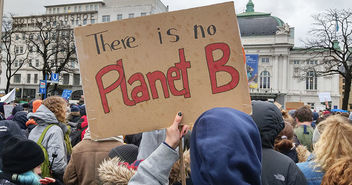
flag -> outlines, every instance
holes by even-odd
[[[10,103],[11,102],[15,100],[15,96],[16,90],[14,87],[14,89],[4,96],[2,97],[1,98],[0,102]]]

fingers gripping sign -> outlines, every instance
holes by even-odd
[[[171,126],[167,128],[165,142],[170,146],[175,149],[178,145],[180,141],[181,138],[188,132],[189,128],[189,126],[187,125],[180,125],[182,120],[183,116],[181,112],[178,112]],[[179,126],[181,126],[180,130],[179,127]]]

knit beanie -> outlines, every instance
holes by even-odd
[[[114,148],[110,151],[109,156],[111,158],[118,157],[123,161],[127,162],[130,164],[132,164],[137,158],[138,152],[138,148],[136,145],[130,144],[125,144]]]
[[[80,108],[79,107],[74,105],[74,106],[71,107],[71,112],[80,112]]]
[[[34,100],[32,104],[33,108],[32,112],[35,113],[42,103],[42,100],[35,100],[35,102]]]
[[[3,169],[2,169],[4,172],[15,173],[19,174],[32,170],[39,165],[44,162],[44,155],[42,150],[39,145],[34,142],[35,141],[21,139],[16,137],[12,137],[5,143],[2,152],[3,165]]]

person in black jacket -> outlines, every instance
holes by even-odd
[[[252,117],[258,127],[261,136],[262,144],[262,173],[261,177],[262,185],[283,185],[281,184],[303,185],[308,184],[303,174],[296,165],[292,159],[278,152],[273,149],[275,139],[277,136],[285,126],[285,124],[280,111],[275,105],[269,102],[257,101],[252,101]]]

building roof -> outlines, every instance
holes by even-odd
[[[253,0],[249,0],[247,4],[247,8],[245,12],[237,15],[239,27],[240,27],[241,36],[260,36],[271,35],[275,35],[277,30],[278,30],[278,26],[283,26],[284,22],[281,19],[271,15],[270,13],[256,12],[254,10],[254,5],[252,1]]]
[[[86,4],[98,3],[105,4],[103,0],[74,0],[76,1],[72,1],[65,3],[65,2],[58,4],[50,4],[43,6],[46,8],[61,6],[79,5]]]

